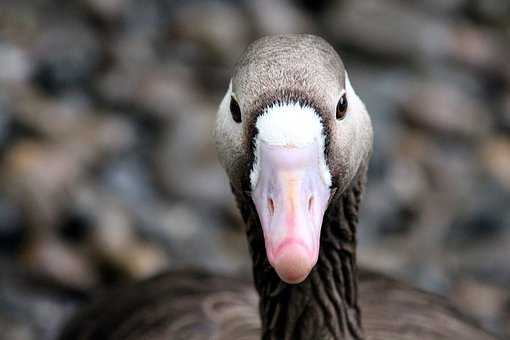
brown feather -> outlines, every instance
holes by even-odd
[[[258,307],[258,297],[251,283],[227,277],[191,271],[178,271],[168,273],[118,290],[112,291],[75,315],[62,334],[59,340],[132,340],[137,339],[154,340],[259,340],[261,336],[261,326]],[[408,285],[371,272],[360,271],[359,291],[364,331],[367,340],[439,340],[488,340],[497,338],[488,334],[454,308],[446,303],[443,297],[421,291]]]

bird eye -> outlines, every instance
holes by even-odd
[[[241,121],[241,111],[238,103],[234,96],[231,96],[230,107],[231,114],[234,121],[238,123],[242,122]]]
[[[346,93],[344,93],[337,103],[336,112],[336,117],[338,120],[342,120],[345,117],[348,105],[347,99],[346,97]]]

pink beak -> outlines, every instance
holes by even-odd
[[[300,283],[306,278],[316,263],[318,258],[322,220],[328,205],[330,189],[325,180],[321,175],[320,160],[321,152],[317,142],[303,147],[273,146],[260,141],[258,152],[259,175],[252,196],[258,213],[264,234],[266,253],[270,263],[282,280],[288,283]]]

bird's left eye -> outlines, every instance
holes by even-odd
[[[336,112],[336,118],[339,120],[341,120],[346,117],[345,116],[347,111],[348,104],[346,96],[346,93],[344,93],[337,103]]]
[[[241,121],[241,110],[239,105],[237,101],[234,97],[235,96],[231,96],[230,107],[230,111],[233,119],[236,123],[240,123]]]

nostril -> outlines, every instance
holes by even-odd
[[[274,214],[274,208],[275,210],[274,202],[270,197],[268,200],[268,209],[270,216],[273,216]]]
[[[308,211],[311,212],[313,208],[314,199],[313,196],[310,196],[308,200]]]

